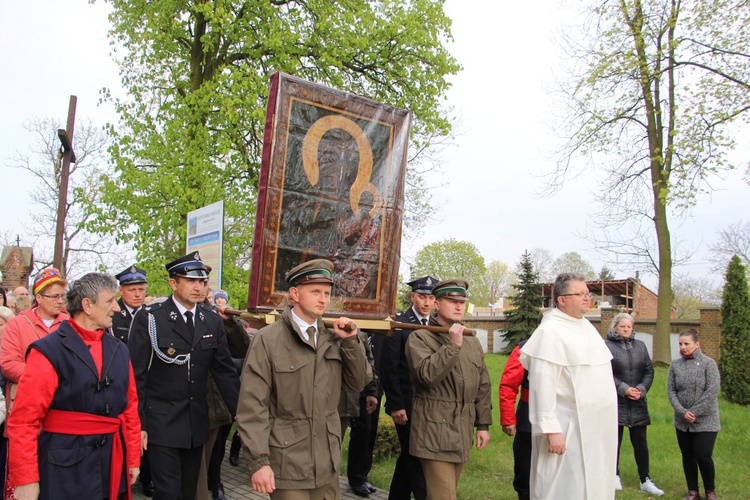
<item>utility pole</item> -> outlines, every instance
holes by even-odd
[[[62,164],[60,169],[59,186],[59,200],[57,216],[56,232],[53,265],[64,274],[65,270],[62,268],[63,258],[63,244],[67,202],[68,181],[70,168],[70,164],[77,162],[73,148],[73,143],[75,116],[77,97],[71,94],[69,104],[69,108],[66,129],[58,129],[58,134],[61,144]]]

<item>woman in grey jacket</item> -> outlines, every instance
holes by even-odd
[[[643,342],[634,338],[633,319],[628,313],[619,313],[613,318],[606,340],[606,344],[613,356],[612,363],[613,374],[618,397],[618,451],[617,455],[618,465],[615,489],[622,490],[619,472],[619,453],[625,427],[629,428],[629,434],[634,453],[640,479],[640,492],[658,496],[665,494],[650,480],[649,463],[649,453],[647,439],[647,426],[651,423],[647,405],[646,394],[650,388],[654,377],[654,368],[646,346]]]
[[[720,375],[715,361],[701,353],[697,330],[689,329],[680,333],[679,340],[680,358],[673,360],[669,369],[667,391],[670,402],[674,409],[674,422],[678,442],[682,455],[683,468],[689,492],[683,500],[700,500],[698,480],[698,469],[702,475],[707,500],[716,500],[715,485],[715,470],[712,454],[715,442],[720,426],[718,399],[720,383]]]

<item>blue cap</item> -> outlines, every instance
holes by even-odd
[[[118,280],[120,285],[139,284],[143,284],[147,283],[146,271],[134,265],[114,276]]]
[[[428,275],[414,280],[407,283],[412,288],[412,292],[428,295],[433,293],[432,291],[433,287],[440,281],[435,278]]]

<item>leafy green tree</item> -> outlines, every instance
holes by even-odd
[[[613,272],[605,266],[603,266],[597,278],[601,281],[607,281],[614,280],[615,276]]]
[[[561,273],[569,272],[570,273],[580,273],[588,280],[592,280],[596,279],[596,274],[591,264],[584,260],[582,256],[577,252],[568,252],[559,256],[552,265],[552,272],[555,277]]]
[[[464,241],[459,241],[454,238],[450,238],[445,240],[427,245],[416,254],[414,264],[411,270],[411,276],[416,277],[430,275],[442,280],[459,277],[466,279],[469,283],[469,297],[472,303],[484,305],[488,299],[487,291],[484,285],[484,277],[486,273],[485,261],[474,244]]]
[[[551,175],[549,186],[554,190],[567,178],[581,176],[587,163],[600,171],[602,183],[597,193],[607,212],[595,241],[603,243],[605,249],[619,258],[650,264],[659,279],[655,346],[657,362],[669,363],[673,254],[669,217],[692,206],[701,193],[710,189],[709,177],[731,167],[726,154],[736,145],[729,127],[739,119],[747,120],[750,108],[750,39],[747,35],[748,12],[745,0],[718,0],[714,2],[659,0],[622,0],[618,2],[595,1],[587,5],[588,14],[580,33],[566,32],[566,46],[573,58],[569,80],[560,86],[569,111],[562,118],[568,139],[560,154],[558,165]],[[639,239],[647,234],[653,235],[644,247]],[[636,239],[626,228],[638,230]]]
[[[488,299],[489,303],[493,304],[509,290],[511,285],[516,281],[515,276],[506,263],[499,261],[493,261],[488,265],[484,278],[484,285],[488,293]]]
[[[115,142],[109,151],[116,171],[108,177],[103,190],[105,203],[92,208],[100,215],[91,228],[103,232],[113,231],[119,241],[133,243],[144,268],[151,271],[184,251],[187,212],[220,200],[225,200],[225,279],[227,288],[234,289],[233,281],[243,279],[245,287],[252,240],[269,78],[274,71],[281,71],[411,110],[414,114],[412,144],[417,153],[451,129],[442,100],[449,85],[446,77],[461,69],[442,44],[450,39],[450,20],[444,15],[442,1],[378,2],[354,0],[344,2],[275,0],[266,2],[243,0],[186,1],[106,0],[112,5],[110,38],[119,61],[124,97],[115,96],[105,89],[103,98],[114,102],[120,120],[107,126]],[[417,203],[421,216],[430,206]]]
[[[728,400],[739,404],[746,405],[750,404],[750,342],[750,295],[745,266],[736,254],[731,260],[726,271],[722,305],[721,304],[722,326],[721,357],[719,363],[723,393]]]
[[[516,292],[513,296],[509,297],[505,312],[506,319],[510,325],[502,335],[507,344],[504,350],[505,354],[509,354],[519,342],[529,338],[539,324],[539,315],[543,302],[542,287],[538,274],[535,270],[530,255],[527,251],[523,254],[520,266],[520,270],[517,274],[518,282],[512,285]]]

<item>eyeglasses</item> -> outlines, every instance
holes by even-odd
[[[65,295],[64,294],[48,295],[42,294],[40,293],[39,295],[45,298],[50,299],[55,302],[64,299]]]
[[[565,294],[559,295],[563,297],[570,296],[582,297],[586,297],[590,298],[591,297],[591,293],[589,292],[581,292],[577,293]]]

